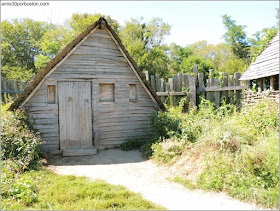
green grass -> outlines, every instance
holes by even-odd
[[[67,176],[58,175],[48,170],[43,170],[37,171],[33,170],[16,176],[12,172],[9,173],[8,169],[4,170],[4,179],[5,181],[5,173],[8,177],[9,182],[2,181],[2,188],[4,183],[5,187],[2,191],[2,202],[1,209],[10,210],[82,210],[144,210],[165,209],[142,198],[140,194],[136,194],[128,190],[122,186],[111,185],[101,180],[95,181],[91,181],[85,177]],[[24,194],[24,197],[19,196]]]
[[[163,120],[159,114],[159,122],[166,122],[166,117],[173,118],[180,123],[177,129],[167,127],[166,134],[174,133],[173,136],[156,141],[152,146],[152,154],[151,158],[159,163],[163,163],[176,166],[181,173],[188,176],[181,178],[175,176],[174,181],[181,184],[190,189],[196,188],[217,191],[223,191],[234,197],[244,201],[253,202],[260,205],[265,208],[279,208],[279,104],[264,100],[254,106],[248,106],[244,105],[240,112],[237,112],[234,106],[224,105],[218,109],[214,109],[214,107],[203,100],[199,110],[193,110],[188,113],[182,113],[180,108],[171,107]]]
[[[198,188],[197,185],[193,184],[190,180],[181,178],[182,177],[174,177],[173,181],[182,185],[187,188],[191,190],[193,189],[197,189]]]

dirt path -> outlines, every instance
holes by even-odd
[[[260,209],[252,204],[247,204],[231,198],[222,193],[215,193],[205,192],[198,190],[193,191],[188,190],[181,185],[171,182],[166,178],[171,177],[170,173],[166,168],[158,166],[151,161],[144,161],[142,158],[140,153],[136,151],[123,151],[114,149],[112,150],[104,150],[99,152],[98,155],[79,157],[63,157],[57,155],[49,158],[48,163],[49,164],[48,168],[59,174],[68,175],[86,176],[92,179],[102,179],[111,184],[122,185],[134,192],[139,193],[146,199],[155,203],[161,205],[170,210],[245,210]]]

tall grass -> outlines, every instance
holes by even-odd
[[[235,197],[240,199],[257,203],[265,207],[275,208],[279,206],[279,118],[278,114],[279,108],[279,104],[275,102],[271,102],[266,99],[264,99],[254,106],[244,105],[240,112],[237,112],[234,106],[224,104],[224,105],[217,109],[208,101],[203,100],[198,110],[193,110],[188,113],[182,113],[180,108],[169,108],[168,112],[165,116],[174,117],[179,123],[177,129],[172,128],[170,131],[175,135],[161,139],[160,137],[152,146],[152,154],[151,158],[160,163],[167,163],[176,167],[181,171],[182,175],[188,175],[180,179],[176,178],[176,180],[193,188],[193,184],[198,188],[208,189],[216,191],[224,191]],[[170,134],[167,130],[166,134]]]

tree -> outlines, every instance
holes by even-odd
[[[168,55],[170,58],[170,66],[169,71],[174,74],[180,72],[180,66],[184,58],[186,58],[193,54],[193,50],[189,47],[188,46],[184,47],[181,46],[174,43],[171,43],[168,47]]]
[[[210,61],[214,66],[217,71],[221,71],[222,68],[225,64],[227,60],[228,60],[232,53],[229,46],[226,45],[222,43],[220,43],[216,45],[212,44],[208,44],[207,41],[201,41],[194,43],[190,46],[192,49],[194,55],[200,56],[204,59]]]
[[[30,19],[15,19],[11,21],[2,21],[1,26],[1,48],[1,52],[2,76],[5,77],[7,76],[11,78],[13,75],[9,74],[9,70],[15,73],[16,78],[17,71],[24,72],[29,75],[29,79],[31,77],[30,73],[33,74],[37,72],[35,65],[36,56],[42,53],[39,47],[41,41],[44,34],[53,28],[52,25],[45,22],[34,21]]]
[[[245,71],[249,64],[242,59],[238,58],[233,54],[232,54],[225,60],[224,64],[219,67],[219,72],[226,72],[230,74],[228,75],[233,75],[234,73],[241,72],[241,73],[245,72]]]
[[[106,17],[107,22],[108,22],[113,29],[118,33],[120,26],[118,22],[110,17],[111,16],[106,16],[103,14],[98,13],[94,14],[85,13],[83,14],[73,13],[70,19],[66,20],[65,25],[66,29],[71,33],[68,33],[68,41],[70,42],[77,36],[82,32],[89,26],[99,19],[101,17]]]
[[[208,78],[209,76],[209,70],[212,69],[213,69],[216,73],[215,68],[211,61],[204,59],[200,56],[194,55],[192,55],[188,57],[183,59],[182,64],[181,62],[180,68],[181,72],[186,73],[192,74],[193,72],[193,70],[194,64],[198,65],[198,72],[203,72],[204,74],[204,78]]]
[[[264,49],[268,44],[273,37],[277,35],[278,30],[276,27],[272,27],[270,28],[265,28],[261,31],[259,31],[254,34],[253,33],[254,38],[249,39],[249,41],[252,47],[251,46],[251,50],[252,60],[256,60],[255,59]]]
[[[141,71],[148,70],[149,74],[153,74],[157,73],[163,76],[167,71],[169,61],[168,57],[165,52],[166,48],[163,44],[164,39],[166,35],[170,34],[170,25],[164,23],[162,19],[155,18],[148,22],[143,22],[143,18],[137,19],[132,18],[131,20],[126,22],[124,26],[120,28],[119,34],[123,44],[126,48],[139,67]]]
[[[222,15],[223,21],[223,23],[227,31],[223,36],[225,40],[226,44],[228,44],[235,55],[236,57],[244,60],[248,60],[250,53],[250,47],[247,41],[247,36],[245,31],[244,30],[246,26],[238,25],[237,26],[236,21],[232,20],[230,16],[224,15],[223,17]]]
[[[163,49],[159,47],[155,47],[150,50],[150,51],[145,53],[140,59],[140,64],[139,68],[143,71],[147,71],[152,75],[159,74],[160,76],[161,77],[165,77],[166,79],[169,75],[170,76],[168,67],[170,62],[169,58],[165,53]]]

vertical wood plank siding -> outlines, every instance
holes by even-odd
[[[40,148],[47,151],[54,150],[58,150],[60,147],[59,137],[60,127],[65,127],[66,123],[59,119],[58,100],[53,104],[48,104],[48,94],[47,85],[53,85],[57,86],[58,83],[64,81],[91,81],[92,116],[93,118],[92,137],[98,131],[98,144],[100,148],[116,145],[121,143],[130,137],[137,136],[145,136],[150,129],[150,114],[154,109],[155,104],[145,90],[118,48],[110,36],[105,30],[98,29],[90,36],[45,80],[43,84],[29,101],[24,105],[30,109],[30,114],[36,118],[35,125],[43,135],[43,140],[47,143]],[[115,102],[99,102],[99,84],[114,84],[115,98]],[[137,100],[129,101],[129,84],[135,84],[137,92]],[[63,93],[56,91],[57,100]]]

